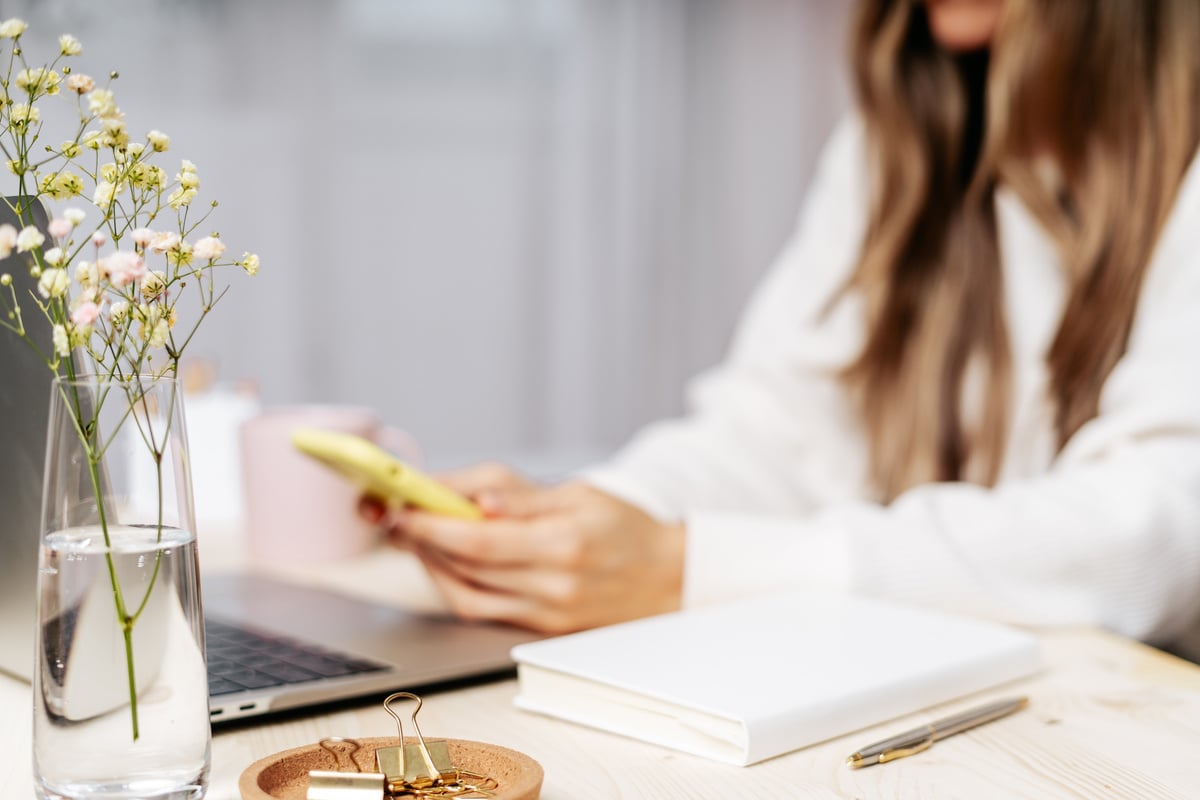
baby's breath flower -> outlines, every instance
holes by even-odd
[[[52,95],[58,94],[61,78],[57,72],[41,67],[23,69],[17,74],[14,80],[16,85],[32,96],[41,94]]]
[[[93,202],[97,207],[106,208],[112,204],[116,194],[116,187],[112,182],[106,181],[101,181],[96,187],[93,197]]]
[[[173,192],[168,197],[168,203],[173,208],[178,209],[189,205],[197,194],[197,189],[186,189],[181,187]]]
[[[39,279],[38,288],[39,293],[45,298],[57,298],[65,294],[70,284],[70,277],[65,269],[57,268],[51,268],[43,271]]]
[[[69,329],[69,339],[71,347],[82,347],[86,346],[93,330],[91,325],[72,325]]]
[[[80,140],[80,144],[84,147],[94,150],[98,150],[100,145],[99,146],[100,131],[90,130],[84,133]]]
[[[16,246],[18,241],[18,234],[16,228],[9,223],[0,224],[0,259],[9,257]]]
[[[40,191],[44,194],[48,194],[55,199],[63,199],[80,194],[83,189],[82,180],[75,174],[66,171],[44,175],[39,184]]]
[[[91,300],[84,300],[77,305],[72,312],[71,317],[71,321],[77,326],[87,326],[89,329],[99,317],[101,309],[99,305]]]
[[[118,175],[118,169],[116,164],[112,162],[108,162],[101,166],[98,173],[102,180],[106,182],[115,183]]]
[[[76,282],[83,288],[87,289],[98,286],[100,277],[98,264],[87,261],[81,261],[76,265],[75,276]]]
[[[114,325],[121,325],[127,319],[130,305],[127,301],[118,301],[111,306],[109,312],[109,318]]]
[[[8,159],[6,162],[6,166],[11,173],[19,176],[24,170],[24,166],[23,162],[17,159]]]
[[[216,236],[209,236],[201,239],[196,242],[192,250],[194,257],[203,260],[213,260],[220,257],[225,250],[225,246]]]
[[[178,249],[169,251],[166,256],[168,263],[178,267],[189,266],[193,259],[193,249],[191,244],[182,241]]]
[[[105,147],[123,149],[129,145],[130,137],[125,126],[123,119],[115,116],[107,116],[102,121],[102,127],[99,140],[100,145]]]
[[[136,159],[141,156],[145,149],[145,144],[135,142],[129,144],[127,148],[127,152],[129,156]]]
[[[105,89],[94,89],[88,95],[88,107],[89,111],[99,117],[104,118],[112,116],[119,112],[115,103],[113,91]]]
[[[95,82],[93,78],[88,75],[81,73],[77,73],[69,76],[66,81],[66,85],[68,89],[82,95],[93,91],[95,87]]]
[[[82,53],[83,48],[78,39],[72,35],[68,34],[62,34],[59,38],[60,53],[65,56],[76,56]]]
[[[149,300],[154,300],[161,296],[166,290],[166,286],[167,276],[162,271],[149,271],[142,280],[141,285],[141,292],[144,299]]]
[[[161,348],[168,342],[170,335],[170,326],[167,319],[163,318],[157,321],[150,330],[148,337],[148,343],[151,348]]]
[[[169,149],[170,139],[168,135],[158,130],[151,130],[147,135],[147,142],[155,152],[164,152]]]
[[[12,278],[11,274],[5,273],[0,275],[0,286],[6,287],[10,286],[12,282]]]
[[[249,276],[253,276],[257,274],[259,270],[259,256],[253,253],[245,252],[238,263]]]
[[[63,249],[59,247],[53,247],[46,251],[43,256],[43,260],[48,264],[54,266],[61,266],[65,260],[66,255]]]
[[[10,124],[15,131],[19,133],[25,133],[31,124],[40,121],[40,110],[27,104],[13,104],[9,112],[9,118]]]
[[[27,252],[42,245],[45,241],[45,237],[35,226],[26,226],[18,234],[16,240],[16,246],[17,252]]]
[[[200,185],[197,170],[194,164],[187,160],[183,160],[180,172],[176,175],[182,189],[198,189]]]
[[[61,240],[66,238],[70,234],[74,227],[69,221],[61,217],[55,217],[48,224],[47,231],[54,239]]]
[[[67,330],[65,326],[60,324],[53,325],[52,338],[55,353],[61,357],[67,357],[70,353],[70,342]]]
[[[72,159],[78,157],[82,151],[80,144],[76,141],[64,141],[60,146],[59,151],[64,158]]]
[[[83,222],[87,215],[84,210],[77,208],[67,208],[62,213],[62,217],[75,226],[77,226]]]
[[[149,245],[152,250],[158,253],[165,253],[171,251],[176,250],[181,246],[182,240],[179,234],[175,232],[162,232],[155,233],[149,241]]]
[[[6,20],[0,23],[0,38],[16,39],[28,28],[27,23],[20,19],[14,17]]]

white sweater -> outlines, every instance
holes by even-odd
[[[796,586],[833,587],[1034,625],[1095,624],[1159,644],[1200,632],[1200,166],[1191,166],[1147,273],[1127,351],[1104,385],[1098,413],[1057,452],[1045,355],[1060,321],[1065,295],[1064,273],[1052,242],[1012,192],[1001,190],[996,200],[1014,381],[1010,430],[1000,480],[993,489],[963,482],[920,485],[885,506],[870,501],[864,431],[836,373],[858,353],[866,334],[860,297],[849,295],[824,316],[821,311],[855,268],[868,205],[861,126],[851,119],[840,126],[825,149],[797,231],[749,303],[727,360],[689,386],[689,415],[644,428],[611,462],[584,473],[589,482],[666,520],[686,521],[685,606]],[[1194,655],[1200,650],[1186,640],[1178,646]]]

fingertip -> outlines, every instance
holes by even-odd
[[[478,495],[476,502],[480,509],[486,517],[498,517],[504,515],[506,507],[504,500],[501,494],[495,492],[487,491]]]
[[[376,524],[382,521],[386,511],[385,506],[376,498],[366,495],[362,495],[359,500],[357,507],[358,513],[369,522]]]

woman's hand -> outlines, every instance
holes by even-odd
[[[487,466],[466,477],[464,472],[446,481],[475,499],[489,517],[483,521],[466,521],[408,509],[393,512],[388,522],[393,539],[408,544],[418,554],[455,613],[469,619],[505,621],[548,633],[561,633],[678,609],[682,590],[684,526],[663,524],[636,508],[582,483],[570,483],[548,488],[538,487],[505,470]],[[479,479],[473,493],[464,477]]]

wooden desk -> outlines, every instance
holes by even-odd
[[[1108,798],[1193,800],[1200,795],[1200,668],[1137,643],[1092,629],[1049,632],[1042,636],[1048,669],[1039,677],[920,713],[746,768],[732,767],[517,710],[511,704],[517,685],[511,680],[425,696],[421,727],[427,736],[445,736],[497,743],[529,754],[545,767],[544,800],[636,798],[812,798],[1034,798],[1038,800]],[[331,713],[225,732],[218,729],[213,744],[212,800],[237,800],[236,780],[245,766],[270,753],[316,741],[325,736],[385,736],[395,732],[392,721],[377,705],[362,705]],[[857,747],[988,699],[1028,693],[1031,709],[935,744],[931,751],[892,763],[851,772],[842,762]],[[19,800],[33,796],[30,760],[30,691],[27,685],[0,676],[0,799]],[[278,567],[273,571],[316,578],[328,585],[346,584],[348,574],[324,567]],[[353,569],[373,568],[366,561]]]

